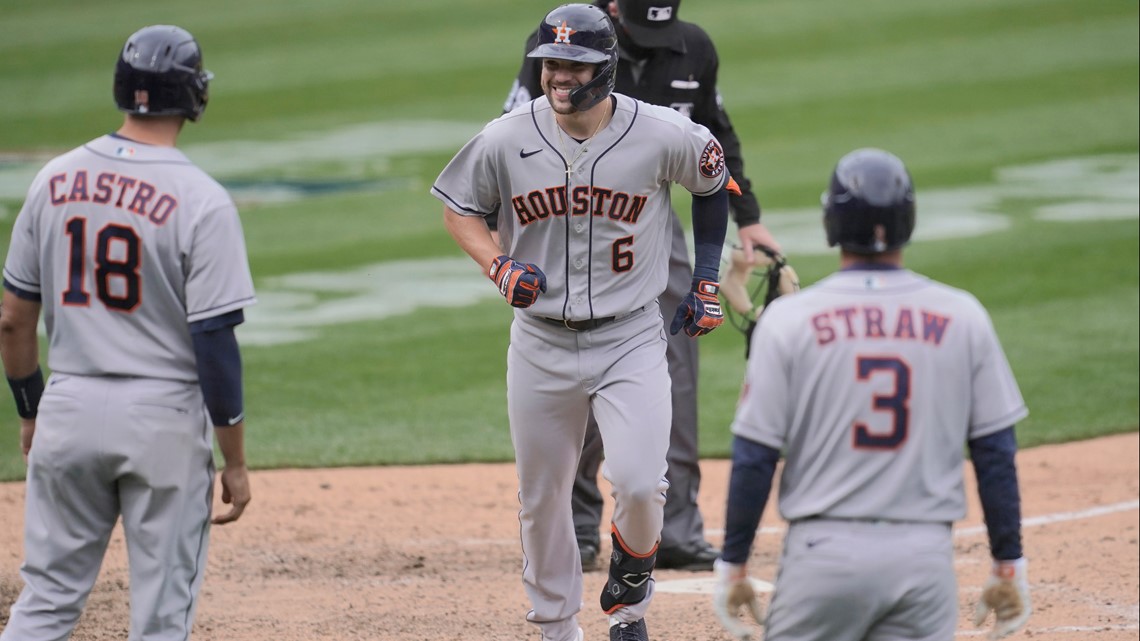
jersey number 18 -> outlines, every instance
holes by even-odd
[[[129,312],[136,308],[140,301],[140,240],[134,229],[128,226],[109,224],[97,233],[94,266],[96,293],[99,300],[110,309]],[[65,229],[69,237],[68,286],[61,297],[64,305],[89,305],[90,296],[85,287],[86,257],[86,219],[82,217],[68,219]],[[116,292],[112,286],[116,277],[123,286]],[[115,254],[113,244],[117,241],[122,244],[120,253]]]

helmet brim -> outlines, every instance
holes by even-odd
[[[609,60],[610,56],[597,50],[578,45],[558,43],[548,43],[537,46],[527,54],[527,58],[560,59],[593,64],[600,64]]]

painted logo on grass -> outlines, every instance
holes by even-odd
[[[454,308],[500,297],[468,257],[452,258],[381,262],[342,272],[304,272],[257,281],[259,304],[247,311],[247,322],[240,330],[243,344],[275,344],[314,339],[323,327],[336,324],[388,318],[426,307]],[[1140,215],[1140,156],[1126,155],[1071,159],[1000,169],[993,184],[924,190],[919,193],[920,220],[914,242],[979,236],[1008,228],[1014,215],[1027,216],[1044,224],[1073,223],[1090,220],[1135,219]],[[791,211],[766,211],[763,219],[789,255],[831,253],[823,240],[817,207]],[[395,289],[412,276],[424,287]],[[389,303],[396,296],[404,303],[397,307]]]
[[[408,189],[407,178],[393,177],[389,164],[398,156],[436,151],[450,154],[480,128],[481,123],[425,122],[361,124],[327,132],[304,133],[288,140],[269,142],[236,141],[187,147],[188,155],[229,187],[238,203],[275,202],[306,199],[340,191]],[[468,257],[375,263],[340,272],[303,272],[257,280],[259,304],[247,311],[247,322],[240,331],[244,343],[270,345],[315,339],[326,326],[361,321],[378,320],[428,307],[463,307],[499,296]],[[914,242],[978,236],[1005,230],[1016,216],[1046,224],[1072,224],[1090,220],[1137,219],[1140,215],[1140,156],[1133,153],[1064,159],[1000,168],[991,183],[943,189],[918,188],[919,221]],[[764,221],[790,256],[831,253],[823,241],[819,207],[790,210],[765,210]],[[0,155],[0,199],[20,201],[46,157]],[[413,276],[426,286],[395,292],[394,286]],[[17,210],[0,206],[0,219],[13,217]],[[305,173],[312,168],[315,175],[336,175],[325,181]],[[397,296],[403,303],[397,307],[387,303]],[[248,178],[258,174],[275,178]]]

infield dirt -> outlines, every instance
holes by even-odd
[[[493,641],[538,640],[538,629],[523,620],[528,606],[521,586],[517,488],[512,464],[260,471],[253,474],[254,501],[239,522],[213,529],[209,563],[193,636],[194,641]],[[1140,512],[1140,439],[1137,432],[1069,444],[1031,448],[1018,454],[1023,496],[1024,539],[1035,611],[1026,628],[1012,638],[1066,641],[1133,641],[1140,638]],[[121,641],[127,638],[128,584],[122,531],[117,528],[98,581],[74,636],[74,641]],[[714,617],[706,593],[659,591],[647,621],[653,641],[727,641]],[[960,614],[958,638],[985,638],[967,619],[988,568],[988,549],[970,472],[966,472],[969,515],[955,526]],[[0,484],[0,626],[21,586],[23,483]],[[700,498],[710,541],[720,542],[729,465],[725,460],[705,460]],[[783,528],[770,503],[750,563],[754,577],[773,582],[782,536],[769,528]],[[597,570],[587,573],[581,618],[587,641],[607,639],[605,622],[596,602],[605,574]],[[659,587],[671,582],[711,579],[711,573],[656,572]]]

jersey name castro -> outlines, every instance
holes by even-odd
[[[560,132],[546,97],[540,97],[489,123],[450,162],[431,189],[434,195],[462,216],[497,214],[502,247],[514,259],[537,264],[548,276],[548,290],[527,312],[542,316],[579,320],[623,314],[651,303],[665,289],[672,236],[671,184],[675,182],[697,196],[709,195],[722,188],[729,179],[720,145],[708,130],[666,107],[655,106],[613,93],[614,114],[606,128],[581,143]]]
[[[51,205],[58,206],[79,202],[88,202],[98,204],[109,204],[120,209],[124,209],[145,217],[153,223],[163,225],[178,206],[177,198],[168,193],[160,193],[154,185],[143,179],[109,171],[98,172],[93,179],[89,180],[88,171],[80,169],[72,173],[64,172],[54,174],[47,180]]]
[[[227,191],[176,148],[142,144],[107,134],[52,160],[37,175],[11,233],[15,241],[4,264],[4,277],[10,286],[41,298],[50,342],[47,362],[53,371],[87,376],[129,376],[193,382],[197,379],[196,359],[189,334],[189,324],[248,306],[255,300],[239,215]]]

